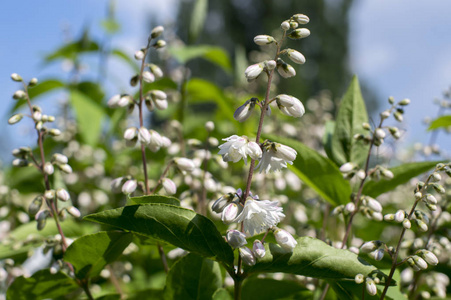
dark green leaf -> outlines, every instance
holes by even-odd
[[[7,299],[21,300],[36,299],[51,299],[63,296],[77,289],[78,287],[74,280],[64,273],[60,272],[52,275],[49,270],[45,269],[37,272],[28,278],[21,276],[15,279],[7,291],[6,295]]]
[[[176,206],[180,206],[180,200],[174,197],[169,196],[155,195],[145,195],[147,196],[133,197],[129,199],[134,202],[136,204],[143,204],[158,203],[162,203]]]
[[[284,281],[267,278],[250,278],[244,281],[242,289],[242,298],[251,300],[268,299],[283,299],[295,297],[298,299],[307,299],[312,297],[312,292],[308,290],[304,287],[297,283],[293,281],[289,281],[285,280]]]
[[[181,64],[185,64],[189,61],[196,58],[202,58],[207,60],[221,67],[227,72],[231,72],[232,68],[229,56],[223,48],[215,46],[201,45],[197,45],[195,46],[171,47],[169,51]]]
[[[126,247],[131,243],[133,236],[131,233],[117,232],[110,231],[112,232],[101,232],[84,236],[77,239],[69,246],[64,256],[64,260],[74,265],[76,277],[82,279],[97,276],[105,266],[118,258]]]
[[[233,251],[223,238],[214,225],[209,219],[190,210],[165,204],[143,204],[141,205],[134,205],[93,214],[85,217],[86,220],[92,221],[117,227],[142,235],[152,237],[159,240],[167,242],[191,252],[199,254],[206,257],[212,257],[219,261],[224,263],[230,267],[233,263]]]
[[[247,269],[248,273],[273,272],[282,272],[330,280],[339,280],[354,279],[357,274],[367,275],[377,273],[381,275],[384,274],[379,271],[373,266],[369,264],[355,254],[347,250],[339,249],[330,246],[320,240],[309,237],[302,237],[297,239],[298,243],[293,252],[286,252],[278,245],[270,243],[265,245],[266,251],[266,255],[253,266]]]
[[[220,288],[216,290],[212,297],[213,300],[233,300],[233,298],[227,290],[223,288]]]
[[[84,94],[76,90],[72,90],[70,95],[71,103],[75,111],[78,127],[83,141],[89,145],[94,146],[99,142],[99,137],[100,137],[102,121],[105,114],[103,108],[99,104],[95,102]]]
[[[394,189],[398,186],[407,182],[411,179],[428,171],[435,167],[441,161],[432,161],[428,162],[418,162],[408,163],[395,167],[388,169],[393,172],[394,177],[389,180],[382,179],[378,181],[368,181],[364,186],[363,190],[363,194],[372,197],[376,197],[382,194],[390,191]]]
[[[354,138],[354,134],[363,134],[366,132],[362,127],[362,123],[368,122],[368,117],[364,101],[362,97],[358,80],[356,76],[354,76],[351,83],[340,104],[336,121],[334,134],[332,137],[332,153],[335,163],[341,165],[347,162],[353,162],[362,165],[365,160],[368,153],[369,145],[366,145],[360,141],[356,141]]]
[[[291,139],[270,135],[264,135],[264,137],[273,141],[278,142],[291,147],[296,150],[298,154],[292,166],[289,167],[300,179],[313,189],[323,198],[330,203],[335,206],[342,204],[348,203],[351,192],[351,188],[349,182],[344,179],[337,166],[331,161],[312,149],[297,141]]]
[[[219,264],[211,260],[203,258],[194,254],[188,254],[188,255],[179,260],[170,270],[166,281],[165,294],[165,299],[211,299],[214,292],[222,286],[222,278]]]
[[[198,36],[202,31],[207,16],[208,10],[208,0],[196,0],[194,4],[194,7],[191,16],[189,30],[189,39],[192,44],[195,40],[196,40]]]
[[[335,130],[335,122],[333,121],[327,121],[325,125],[325,130],[322,141],[323,142],[323,146],[327,156],[329,159],[333,160],[332,140],[333,135]]]
[[[442,116],[438,118],[431,122],[430,126],[429,126],[428,130],[434,130],[440,128],[446,128],[451,126],[451,115],[445,115],[447,116]]]
[[[64,88],[65,84],[59,80],[55,79],[49,79],[38,83],[36,86],[29,88],[28,92],[30,97],[32,100],[39,96],[56,89]],[[17,101],[11,110],[10,113],[14,113],[15,112],[21,107],[27,104],[27,101],[24,99],[20,100],[17,100]]]

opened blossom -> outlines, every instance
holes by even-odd
[[[255,200],[251,198],[248,198],[241,213],[237,216],[234,222],[241,223],[243,221],[244,231],[251,235],[258,234],[275,226],[286,216],[282,212],[283,208],[278,206],[278,201],[262,200]]]
[[[277,143],[268,142],[270,143],[265,143],[263,154],[261,159],[256,167],[260,173],[263,171],[267,173],[270,171],[278,171],[282,169],[287,167],[287,163],[292,165],[293,161],[296,157],[297,153],[293,148]]]
[[[248,137],[244,136],[240,137],[236,135],[232,135],[232,136],[222,140],[227,142],[219,146],[220,149],[219,154],[222,155],[224,161],[226,162],[230,161],[237,162],[242,159],[247,166],[247,154],[254,160],[259,159],[262,155],[262,151],[260,147],[257,143],[249,141]]]

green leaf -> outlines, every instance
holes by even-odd
[[[354,279],[357,274],[367,275],[377,273],[381,275],[384,274],[369,264],[355,254],[347,250],[339,249],[330,246],[320,240],[310,237],[302,237],[297,239],[298,243],[293,252],[287,252],[278,245],[270,243],[265,244],[266,255],[253,266],[246,269],[248,273],[273,272],[281,272],[294,274],[330,280],[345,280]]]
[[[75,269],[75,274],[77,278],[82,279],[96,276],[108,264],[117,259],[131,242],[133,238],[133,234],[129,233],[109,231],[111,232],[101,232],[80,237],[73,242],[68,248],[64,256],[65,260],[73,265]]]
[[[220,267],[218,263],[208,259],[206,259],[194,254],[190,254],[180,259],[170,270],[166,281],[165,294],[165,299],[211,299],[214,292],[222,286],[222,279]]]
[[[98,143],[100,135],[102,129],[101,127],[103,118],[105,114],[103,108],[99,104],[95,102],[84,94],[76,90],[72,90],[70,94],[71,103],[74,109],[76,114],[76,118],[82,140],[89,145],[94,146]]]
[[[322,141],[323,142],[323,146],[327,156],[329,159],[333,160],[332,142],[332,138],[335,130],[335,122],[333,121],[327,121],[325,124],[325,130]]]
[[[442,116],[438,118],[431,122],[430,126],[429,126],[428,130],[435,130],[439,128],[446,128],[451,126],[451,115],[445,115],[447,116]]]
[[[158,203],[162,203],[176,206],[180,206],[180,200],[174,197],[169,196],[155,195],[147,195],[145,196],[135,197],[131,197],[130,200],[134,202],[136,204],[143,204]]]
[[[49,79],[38,83],[36,86],[29,88],[28,92],[29,94],[30,99],[34,99],[39,96],[56,89],[64,88],[65,84],[59,80],[55,79]],[[27,101],[24,99],[20,100],[17,100],[17,101],[11,110],[10,113],[14,113],[15,112],[21,107],[27,104]]]
[[[28,278],[21,276],[16,278],[8,289],[6,295],[7,299],[21,300],[36,299],[52,299],[63,296],[77,289],[78,287],[74,280],[64,273],[60,272],[52,275],[49,270],[45,269],[37,272]]]
[[[312,292],[308,290],[297,282],[284,280],[284,281],[267,278],[249,278],[244,281],[242,289],[242,299],[256,300],[263,299],[287,299],[285,298],[293,299],[294,296],[296,300],[297,299],[307,299],[313,297]]]
[[[211,101],[216,103],[220,111],[231,121],[236,122],[233,117],[234,112],[231,105],[230,101],[225,96],[220,88],[214,84],[206,80],[196,78],[192,78],[188,83],[186,89],[188,96],[189,102],[192,103],[207,101]]]
[[[272,135],[263,135],[264,137],[273,141],[278,142],[291,147],[297,151],[297,156],[293,163],[294,164],[288,168],[291,170],[304,182],[318,193],[323,198],[330,203],[335,206],[342,204],[348,203],[352,191],[349,182],[344,179],[338,168],[333,162],[312,149],[297,141]]]
[[[120,24],[113,19],[108,19],[101,21],[101,25],[104,30],[109,34],[113,34],[119,31],[120,29]]]
[[[111,55],[115,56],[123,61],[131,67],[133,71],[137,73],[139,72],[139,68],[136,62],[137,61],[133,59],[128,55],[119,49],[114,49],[111,51]]]
[[[354,76],[349,87],[340,104],[336,121],[334,133],[332,137],[332,153],[334,162],[338,164],[339,166],[347,162],[353,162],[362,165],[366,158],[368,153],[369,145],[366,145],[360,141],[356,141],[353,136],[356,134],[363,134],[366,132],[362,127],[362,123],[368,122],[368,117],[364,101],[362,97],[358,80],[356,76]]]
[[[207,257],[211,257],[229,266],[233,266],[233,251],[220,234],[211,220],[190,210],[165,204],[144,204],[140,205],[135,205],[109,210],[86,216],[85,219],[91,221],[109,225],[128,230],[134,233],[154,238],[162,241],[167,242],[191,252]]]
[[[46,56],[45,59],[46,62],[50,62],[61,59],[75,59],[80,53],[87,52],[91,52],[98,51],[99,47],[97,43],[89,39],[88,29],[85,29],[82,34],[79,40],[65,45],[59,48],[54,52]]]
[[[192,43],[196,40],[198,36],[201,32],[204,26],[208,11],[208,0],[196,0],[194,4],[194,7],[191,16],[189,30],[189,41]]]
[[[216,290],[212,296],[212,299],[215,300],[233,300],[232,296],[230,294],[227,290],[223,288],[220,288]]]
[[[435,167],[435,166],[442,161],[430,161],[426,162],[418,162],[408,163],[395,167],[388,169],[393,172],[394,177],[389,180],[382,179],[379,181],[369,181],[365,183],[362,194],[370,196],[374,198],[382,194],[390,191],[394,189],[398,186],[407,182],[411,179],[428,171]]]
[[[202,58],[207,60],[221,67],[225,71],[229,73],[232,71],[232,67],[230,59],[228,54],[222,47],[205,45],[198,45],[194,46],[188,46],[170,47],[169,50],[170,54],[176,58],[176,60],[182,64],[185,64],[189,61],[196,58]]]
[[[85,81],[81,82],[76,85],[76,89],[82,93],[87,96],[94,102],[101,104],[103,99],[105,95],[103,91],[101,86],[97,83],[89,81]]]

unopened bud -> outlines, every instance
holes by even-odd
[[[383,119],[387,119],[390,115],[390,111],[386,110],[387,111],[383,111],[380,115],[381,118]]]
[[[21,76],[16,73],[12,73],[11,76],[11,78],[13,81],[20,82],[23,80]]]
[[[401,100],[398,104],[402,106],[406,106],[406,105],[410,104],[410,99],[405,99]]]
[[[236,203],[231,203],[227,205],[222,212],[222,216],[221,217],[222,221],[226,224],[228,224],[234,221],[239,213],[240,209]]]
[[[66,164],[68,163],[68,159],[67,156],[63,155],[64,154],[54,153],[52,157],[52,161],[62,164]]]
[[[26,97],[26,93],[22,90],[17,90],[13,95],[13,99],[17,100],[22,99],[24,99]]]
[[[410,229],[411,227],[411,223],[409,219],[404,219],[404,222],[403,220],[402,224],[405,229]]]
[[[80,211],[76,208],[76,207],[72,206],[68,208],[67,207],[67,212],[71,215],[76,218],[79,218],[81,215]]]
[[[214,122],[210,121],[208,121],[207,123],[206,121],[205,128],[208,132],[212,132],[213,131],[215,127]]]
[[[150,37],[153,39],[159,37],[164,31],[164,27],[162,26],[158,26],[152,29],[151,33]]]
[[[53,200],[55,197],[55,191],[53,190],[46,190],[44,194],[44,197],[49,200]]]
[[[50,135],[53,136],[59,136],[61,135],[61,131],[58,129],[51,129],[49,132]]]
[[[303,14],[295,14],[292,18],[298,23],[303,25],[309,23],[309,17]]]
[[[134,192],[136,190],[137,186],[137,181],[133,179],[130,179],[125,182],[122,187],[122,192],[125,194],[130,194]]]
[[[366,278],[366,291],[367,291],[369,295],[373,296],[377,294],[377,288],[374,281],[370,278]]]
[[[309,30],[306,28],[299,28],[297,29],[296,29],[289,34],[288,37],[292,39],[299,39],[308,37],[310,34],[310,30]]]
[[[244,233],[237,230],[228,230],[226,235],[226,239],[229,245],[233,248],[239,248],[247,244],[246,237],[246,236]]]
[[[162,184],[165,190],[169,195],[173,195],[174,194],[177,192],[177,187],[176,185],[172,180],[168,178],[164,178],[162,182]]]
[[[166,46],[166,42],[163,40],[159,40],[154,44],[154,48],[158,49],[162,48]]]
[[[145,53],[141,50],[137,51],[136,51],[134,55],[135,59],[138,60],[142,61],[144,59]]]
[[[275,40],[272,36],[266,35],[258,35],[254,37],[254,43],[258,45],[267,45],[275,42]]]
[[[397,111],[394,113],[394,117],[398,122],[402,122],[403,121],[403,117],[402,113],[401,113]]]
[[[36,78],[32,78],[29,83],[28,85],[31,87],[36,85],[38,83],[38,79]]]
[[[174,161],[179,169],[183,171],[191,172],[195,169],[195,165],[193,161],[187,158],[180,157],[182,158],[175,158]]]
[[[424,221],[416,219],[415,221],[416,221],[418,227],[422,232],[426,232],[428,230],[428,226]]]
[[[370,129],[371,131],[371,127],[369,123],[366,122],[362,124],[362,128],[369,131]]]
[[[255,240],[253,244],[253,252],[255,256],[255,257],[259,258],[263,258],[265,256],[266,252],[265,248],[263,244],[260,240]]]
[[[403,222],[405,218],[405,216],[406,216],[404,211],[403,210],[398,210],[395,214],[394,216],[394,220],[399,223]]]
[[[12,165],[15,167],[25,167],[29,165],[29,162],[25,159],[17,158],[19,159],[15,159],[12,161]]]
[[[292,49],[288,49],[287,52],[288,57],[295,63],[299,64],[303,64],[307,61],[306,60],[303,54],[297,51]]]
[[[43,197],[41,196],[37,196],[31,203],[28,208],[29,215],[33,217],[34,216],[37,214],[41,207],[43,202]]]
[[[433,183],[432,186],[437,192],[441,194],[445,194],[446,192],[446,191],[442,185],[435,183]]]
[[[65,173],[68,174],[72,173],[72,169],[70,165],[68,164],[59,164],[57,165],[60,170]]]
[[[240,255],[244,264],[251,266],[255,265],[256,261],[254,256],[252,252],[249,248],[245,247],[240,247],[239,250]]]
[[[281,23],[281,29],[285,31],[289,30],[290,28],[290,23],[286,21],[285,21]]]
[[[356,284],[360,284],[363,283],[364,279],[364,275],[362,274],[357,274],[355,277],[355,282]]]
[[[394,104],[395,101],[393,96],[390,96],[388,99],[389,104]]]
[[[374,135],[377,139],[381,139],[385,138],[386,134],[384,130],[380,128],[377,128],[374,133]]]
[[[68,191],[62,188],[58,188],[60,189],[57,189],[56,194],[57,198],[62,201],[66,202],[67,201],[70,199],[70,196],[68,192],[66,192]]]
[[[143,81],[148,82],[146,83],[151,83],[155,81],[155,77],[154,74],[149,71],[144,71],[142,74]]]
[[[379,248],[382,244],[382,242],[377,240],[373,241],[370,241],[365,243],[360,247],[360,251],[361,251],[364,253],[369,253]]]
[[[441,175],[437,172],[435,172],[433,173],[431,179],[432,177],[433,181],[436,181],[437,182],[441,180]]]
[[[8,119],[8,123],[11,125],[18,123],[23,117],[23,114],[16,114],[14,115]]]
[[[54,172],[54,168],[52,164],[53,163],[47,162],[46,162],[43,168],[44,172],[48,175],[52,175]]]

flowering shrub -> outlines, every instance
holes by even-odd
[[[411,297],[446,297],[449,283],[449,202],[451,198],[445,187],[450,184],[451,164],[447,161],[410,162],[391,167],[376,155],[387,139],[399,139],[403,132],[392,123],[401,121],[410,100],[388,98],[388,108],[380,113],[378,122],[371,126],[356,76],[352,81],[338,108],[336,119],[317,135],[314,129],[325,124],[300,122],[310,114],[328,113],[327,105],[309,113],[296,95],[285,94],[276,87],[279,80],[295,80],[296,68],[287,62],[302,65],[308,61],[300,51],[284,47],[288,40],[299,42],[310,35],[308,28],[298,28],[310,22],[305,14],[296,14],[282,22],[277,35],[257,35],[254,40],[269,57],[246,68],[244,74],[249,84],[265,87],[263,97],[247,94],[237,103],[211,83],[183,73],[181,79],[148,60],[151,52],[165,50],[164,27],[158,25],[151,32],[146,45],[133,55],[139,66],[129,84],[138,90],[111,96],[105,104],[100,102],[104,95],[99,86],[91,82],[63,83],[26,81],[16,73],[10,77],[23,86],[12,97],[18,101],[9,124],[29,122],[34,128],[37,143],[13,150],[16,178],[23,178],[11,187],[21,191],[25,200],[18,204],[16,191],[7,189],[0,200],[9,199],[10,219],[22,225],[7,224],[9,233],[2,234],[0,281],[9,299],[86,298],[207,299],[277,299],[282,298],[405,299],[405,293]],[[41,93],[62,86],[67,87],[73,114],[59,122],[59,116],[48,115],[32,100]],[[189,110],[187,101],[213,101],[218,108],[213,122]],[[182,61],[185,49],[170,48],[167,53]],[[431,123],[431,129],[445,127],[447,119],[443,117]],[[27,185],[27,176],[41,185],[30,185],[30,191],[19,188]],[[326,93],[318,97],[323,104],[332,103]],[[406,193],[405,183],[413,185],[414,193]],[[422,182],[416,177],[431,170]]]

